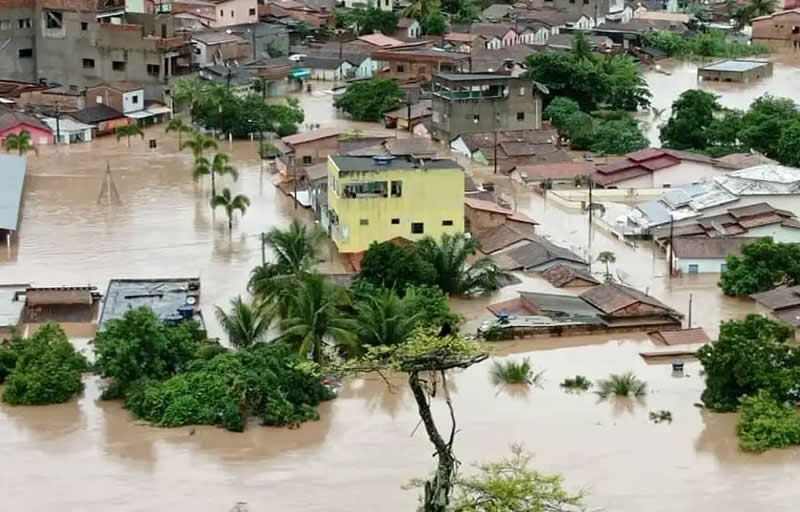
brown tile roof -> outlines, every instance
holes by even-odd
[[[468,33],[448,32],[450,33],[444,34],[444,41],[450,41],[471,43],[480,38],[480,35],[476,34]]]
[[[712,160],[714,166],[735,170],[739,170],[765,164],[777,164],[778,162],[767,157],[759,153],[736,153]]]
[[[529,269],[555,261],[562,260],[569,261],[581,265],[588,265],[583,259],[568,249],[556,245],[540,236],[534,235],[532,240],[525,244],[508,250],[492,256],[501,268],[508,270],[524,270]],[[500,261],[496,257],[501,257]]]
[[[41,305],[73,305],[80,304],[91,305],[94,301],[96,287],[90,286],[86,287],[41,288],[28,288],[26,291],[26,304],[30,306]]]
[[[604,283],[580,294],[580,297],[607,314],[612,314],[621,309],[637,303],[641,303],[671,312],[673,312],[672,308],[662,303],[656,299],[637,290],[617,283]]]
[[[470,33],[479,35],[486,38],[495,37],[502,39],[509,31],[514,31],[514,24],[486,23],[473,23],[470,28]]]
[[[590,175],[595,169],[595,164],[591,162],[559,162],[553,163],[520,165],[516,166],[512,169],[525,174],[530,179],[571,179],[576,176],[585,175]]]
[[[512,157],[534,155],[537,153],[537,145],[528,142],[524,142],[502,142],[498,144],[506,155]]]
[[[656,331],[648,333],[652,338],[667,345],[700,344],[704,344],[711,341],[704,329],[700,328],[691,328],[672,331]]]
[[[49,132],[52,130],[44,122],[32,115],[20,112],[12,111],[8,111],[0,113],[0,132],[4,132],[8,130],[23,124]]]
[[[775,311],[790,308],[800,307],[800,285],[791,287],[780,286],[767,291],[750,295],[755,301],[771,310]]]
[[[291,146],[327,138],[338,136],[343,132],[342,128],[330,127],[296,134],[280,138],[282,141]]]
[[[774,313],[777,319],[784,323],[788,324],[796,328],[800,326],[800,307],[796,307],[798,308],[793,308],[781,310]]]
[[[600,284],[600,282],[591,275],[588,271],[580,270],[568,265],[559,264],[549,268],[542,272],[541,276],[554,286],[559,288],[564,286],[575,279],[580,279],[589,283],[589,285],[594,284]]]
[[[385,48],[402,45],[404,44],[404,42],[384,35],[379,33],[374,33],[363,35],[358,37],[358,40],[365,42],[374,46]]]
[[[101,85],[105,85],[122,93],[140,90],[143,88],[139,83],[131,81],[111,81]]]
[[[510,222],[476,233],[472,234],[477,240],[481,251],[487,254],[490,254],[525,240],[531,241],[536,239],[535,228],[533,225],[515,222]]]
[[[676,257],[688,259],[717,259],[726,258],[729,254],[740,255],[742,245],[756,240],[756,238],[748,237],[730,237],[708,238],[674,238],[674,253]]]
[[[737,219],[744,217],[773,213],[778,211],[766,202],[761,203],[759,203],[741,207],[727,209],[728,214]],[[788,216],[792,216],[791,212],[788,212]]]
[[[390,154],[422,156],[436,155],[441,151],[441,147],[426,137],[412,137],[403,139],[393,139],[387,140],[384,144]]]
[[[464,200],[465,205],[472,209],[494,213],[503,214],[509,216],[513,214],[514,212],[495,203],[490,201],[476,199],[467,197]]]

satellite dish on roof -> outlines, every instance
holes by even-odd
[[[186,303],[189,305],[194,305],[198,302],[197,301],[196,297],[190,296],[188,298],[187,296]]]

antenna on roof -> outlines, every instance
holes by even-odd
[[[107,167],[103,184],[100,190],[97,201],[98,204],[102,204],[105,202],[106,206],[111,206],[113,204],[122,204],[110,170],[110,164],[107,160]]]

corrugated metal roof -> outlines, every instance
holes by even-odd
[[[0,285],[0,327],[5,327],[18,326],[25,303],[24,292],[30,286],[26,284],[10,284],[8,285]]]
[[[21,200],[23,191],[26,167],[26,161],[24,157],[9,155],[0,155],[0,229],[12,231],[16,231],[18,228]]]

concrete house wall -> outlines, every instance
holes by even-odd
[[[725,170],[715,167],[710,164],[684,160],[680,164],[643,175],[608,185],[606,188],[614,187],[619,189],[630,188],[656,188],[673,187],[695,183],[702,181],[724,173]]]
[[[0,38],[3,42],[3,47],[0,51],[0,74],[4,79],[31,82],[36,80],[35,39],[35,28],[33,23],[34,9],[30,7],[24,7],[25,2],[16,2],[20,7],[12,6],[0,9]],[[32,21],[29,28],[19,28],[20,19]],[[25,55],[29,49],[32,53],[31,57],[23,57],[20,53],[21,49]]]
[[[215,21],[211,22],[212,28],[218,28],[242,24],[255,23],[259,21],[258,14],[258,4],[257,0],[228,0],[216,4],[215,12]]]
[[[683,274],[700,273],[720,273],[724,267],[722,266],[726,263],[726,259],[722,258],[689,258],[681,259],[676,256],[674,259],[675,268]],[[696,272],[690,272],[690,266],[694,265],[698,266]]]
[[[776,49],[785,48],[800,48],[800,10],[789,10],[776,13],[772,15],[755,18],[752,21],[752,41],[766,44]]]
[[[11,135],[15,135],[23,131],[27,131],[30,133],[31,141],[34,146],[41,145],[47,145],[53,143],[53,135],[51,131],[43,129],[39,127],[21,123],[10,128],[0,133],[0,144],[4,143],[7,136]]]

